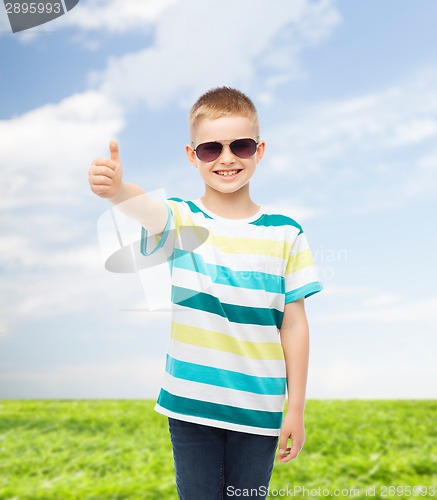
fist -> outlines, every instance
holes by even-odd
[[[121,185],[122,179],[122,169],[117,140],[110,140],[110,158],[98,158],[93,161],[89,170],[89,182],[92,192],[103,198],[111,198],[116,195]]]

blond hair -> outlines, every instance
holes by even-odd
[[[252,119],[257,129],[259,129],[258,117],[256,108],[251,99],[242,92],[233,88],[224,86],[211,89],[199,97],[199,98],[192,107],[189,116],[190,131],[192,139],[196,125],[203,119],[216,119],[227,116],[243,116]]]

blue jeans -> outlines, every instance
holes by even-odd
[[[278,440],[278,436],[270,436],[258,435],[211,427],[168,418],[176,473],[176,481],[179,500],[222,500],[230,498],[249,498],[265,499],[273,467]]]

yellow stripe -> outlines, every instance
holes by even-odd
[[[312,255],[310,249],[307,249],[297,253],[293,256],[291,256],[287,264],[286,271],[286,275],[293,273],[303,268],[313,265],[314,263]]]
[[[287,243],[269,239],[259,239],[239,237],[228,237],[216,235],[209,229],[209,236],[206,242],[216,247],[221,251],[226,253],[257,254],[274,257],[288,261],[285,274],[287,275],[295,272],[303,268],[314,265],[313,257],[310,249],[304,250],[290,257],[289,256],[293,243]],[[191,216],[187,215],[182,219],[176,203],[168,200],[174,210],[176,233],[176,238],[179,234],[179,226],[196,225]]]
[[[200,227],[202,230],[204,227],[195,222],[192,217],[191,212],[186,214],[185,214],[183,218],[180,211],[179,202],[175,202],[172,200],[167,200],[171,207],[174,215],[175,233],[174,241],[179,237],[181,231],[181,227]],[[198,236],[203,243],[204,240],[204,233],[205,232],[201,231]],[[187,234],[192,238],[196,237],[196,233],[194,229],[193,231]],[[208,231],[211,235],[211,232],[208,228]]]
[[[258,254],[277,258],[287,260],[292,247],[292,243],[268,239],[262,239],[239,237],[229,237],[216,235],[209,227],[209,236],[206,243],[212,245],[224,253],[245,254]],[[188,226],[195,226],[196,224],[193,220],[190,214],[186,214],[183,220],[177,203],[170,200],[168,203],[172,206],[174,214],[176,230],[176,238],[179,234],[179,228],[181,225]]]
[[[279,242],[275,240],[238,237],[227,237],[214,235],[211,231],[210,236],[208,241],[217,248],[226,253],[257,254],[268,256],[270,256],[281,259],[286,259],[291,249],[292,244],[290,243]]]
[[[175,226],[175,230],[174,241],[179,237],[180,231],[180,227],[182,224],[182,220],[178,205],[178,203],[173,201],[174,200],[166,200],[166,201],[170,206],[172,210],[174,219]]]
[[[171,338],[176,341],[201,347],[232,353],[246,358],[270,360],[284,360],[283,351],[280,343],[240,341],[228,335],[213,331],[192,327],[177,323],[173,321],[171,329]]]

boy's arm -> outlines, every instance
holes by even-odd
[[[296,301],[285,304],[283,320],[280,331],[281,341],[285,359],[288,394],[288,409],[283,421],[281,429],[278,460],[282,462],[288,462],[297,457],[305,441],[304,415],[306,387],[309,361],[309,330],[304,305],[304,299],[302,298]],[[292,438],[292,448],[287,447],[288,438]]]
[[[168,210],[164,203],[157,200],[146,194],[142,188],[133,184],[123,181],[121,161],[119,153],[118,144],[115,140],[110,140],[110,158],[98,158],[93,161],[89,170],[89,181],[91,190],[100,197],[108,199],[112,204],[117,205],[120,210],[127,215],[135,219],[143,226],[153,234],[159,234],[164,230],[168,216]]]

